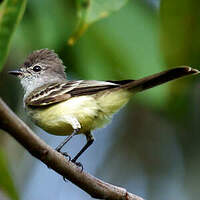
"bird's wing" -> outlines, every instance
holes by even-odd
[[[47,84],[35,90],[26,98],[25,103],[27,106],[31,106],[36,107],[45,106],[68,100],[69,99],[76,96],[89,95],[91,95],[101,91],[106,90],[113,88],[119,87],[121,85],[117,83],[109,81],[96,81],[92,80],[84,81],[86,80],[81,80],[79,81],[68,81],[64,82]]]

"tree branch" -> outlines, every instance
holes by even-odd
[[[7,132],[13,137],[26,149],[35,157],[39,159],[49,167],[82,189],[89,194],[94,198],[112,200],[143,200],[142,198],[135,195],[126,191],[126,189],[112,185],[108,183],[102,181],[83,171],[71,162],[69,161],[62,155],[53,149],[38,137],[23,121],[19,119],[3,101],[0,97],[0,128]]]

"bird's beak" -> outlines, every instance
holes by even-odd
[[[23,71],[22,73],[21,69],[16,70],[8,71],[8,73],[16,76],[22,75]]]

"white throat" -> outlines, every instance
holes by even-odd
[[[59,82],[63,80],[59,77],[53,76],[55,77],[43,76],[41,77],[26,77],[22,79],[21,80],[22,87],[24,88],[24,93],[25,91],[24,97],[24,101],[28,95],[37,88],[43,86],[45,84]]]

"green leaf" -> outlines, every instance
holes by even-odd
[[[1,70],[5,61],[7,54],[9,46],[9,45],[12,35],[21,19],[25,9],[26,1],[27,0],[5,0],[0,6],[0,70]]]
[[[2,190],[13,200],[18,200],[19,198],[17,192],[13,183],[13,181],[8,167],[8,163],[6,158],[2,150],[0,148],[0,186],[1,190]]]
[[[77,28],[73,35],[69,38],[68,43],[69,45],[73,45],[80,37],[83,33],[87,30],[88,26],[97,21],[108,16],[113,12],[118,10],[127,3],[128,0],[77,0],[77,7],[78,19],[79,17]]]

